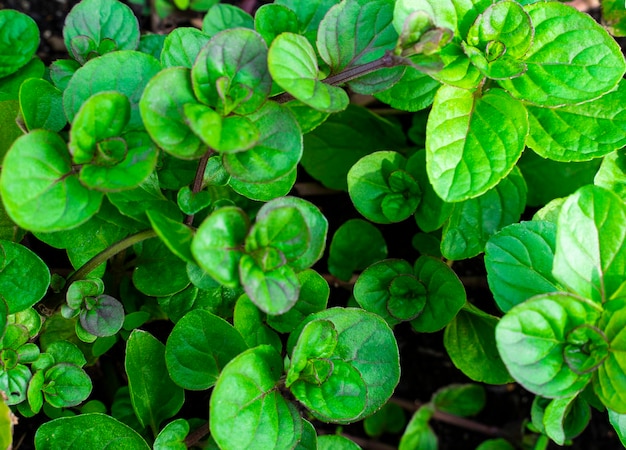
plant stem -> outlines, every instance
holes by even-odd
[[[70,275],[65,284],[65,290],[75,281],[83,279],[92,271],[101,264],[105,262],[110,258],[139,242],[156,236],[156,232],[152,229],[148,229],[128,236],[120,241],[113,244],[90,259],[77,270]],[[52,297],[39,305],[39,310],[45,315],[51,315],[64,300],[66,296],[62,293]]]
[[[435,410],[435,411],[432,417],[436,420],[490,436],[495,437],[507,437],[512,438],[506,432],[498,427],[485,425],[476,421],[444,412]],[[415,412],[424,404],[418,401],[412,402],[398,398],[392,397],[390,401],[398,405],[408,411]]]
[[[214,153],[213,149],[209,149],[203,156],[200,160],[197,169],[192,188],[192,193],[195,194],[201,191],[204,177],[204,173],[209,159]],[[194,214],[189,214],[185,219],[185,225],[191,226],[194,218]]]
[[[340,85],[379,69],[392,67],[403,64],[403,59],[395,56],[394,54],[388,51],[380,58],[365,64],[347,69],[343,71],[325,78],[322,82],[333,86]],[[286,92],[271,98],[279,103],[284,103],[294,99],[292,95]]]
[[[208,420],[198,428],[191,432],[186,438],[184,442],[187,448],[189,448],[198,443],[202,439],[209,434],[210,430],[209,429],[209,425]]]

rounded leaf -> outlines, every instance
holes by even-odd
[[[166,345],[165,358],[169,374],[174,382],[185,389],[194,390],[206,390],[214,385],[221,371],[230,360],[248,348],[240,333],[231,325],[223,319],[205,310],[198,309],[189,312],[177,322],[169,336]]]
[[[92,388],[92,383],[91,379],[84,370],[74,364],[64,363],[60,363],[53,366],[45,372],[45,381],[43,391],[45,400],[51,405],[56,408],[65,408],[75,406],[84,401],[90,395]]]
[[[32,231],[56,231],[77,226],[86,221],[99,210],[102,199],[102,193],[89,190],[81,185],[77,176],[73,173],[69,154],[65,143],[58,134],[45,130],[37,130],[17,139],[3,160],[3,166],[0,178],[0,192],[7,212],[13,221],[23,228]]]
[[[43,128],[51,131],[58,132],[64,128],[67,122],[63,111],[62,92],[47,81],[39,78],[32,78],[25,81],[21,84],[19,94],[20,108],[24,122],[28,130]]]
[[[26,310],[41,300],[46,293],[50,282],[50,273],[46,265],[37,255],[27,248],[19,244],[4,240],[0,240],[0,295],[6,303],[7,314],[14,314]],[[0,331],[4,332],[4,326]]]
[[[191,74],[194,92],[199,100],[216,109],[220,114],[225,116],[233,112],[244,115],[249,114],[259,109],[269,96],[272,82],[267,66],[267,45],[261,36],[254,31],[242,28],[234,28],[223,31],[212,37],[208,44],[204,46],[198,55],[194,63]]]
[[[226,365],[217,381],[211,396],[210,407],[211,413],[209,421],[212,436],[223,450],[249,448],[293,448],[300,441],[302,434],[302,419],[295,407],[282,396],[277,388],[283,367],[283,360],[272,346],[262,345],[242,352]]]
[[[14,73],[27,64],[35,54],[40,42],[39,34],[39,30],[34,20],[25,14],[11,9],[5,9],[0,12],[0,79]]]
[[[346,109],[349,103],[349,98],[343,89],[323,83],[319,79],[319,69],[317,63],[317,59],[314,49],[305,37],[293,33],[285,32],[276,37],[270,47],[268,55],[268,64],[271,75],[275,82],[295,98],[319,111],[332,113]]]
[[[203,46],[210,40],[209,36],[197,29],[192,27],[178,27],[171,31],[165,38],[160,58],[163,68],[174,67],[183,67],[191,69],[196,58]]]
[[[100,295],[95,298],[95,302],[88,307],[82,310],[79,316],[81,326],[88,332],[93,335],[100,337],[113,336],[121,329],[124,322],[124,309],[121,303],[116,299],[108,295]]]

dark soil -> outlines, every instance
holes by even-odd
[[[443,333],[415,334],[406,323],[395,328],[401,353],[402,378],[395,394],[400,401],[410,405],[416,402],[428,402],[435,390],[453,383],[467,383],[471,381],[452,365],[443,345]],[[438,437],[440,450],[456,450],[475,449],[483,440],[501,435],[519,436],[525,422],[530,416],[530,406],[533,396],[517,385],[512,384],[504,386],[486,386],[487,406],[473,421],[484,429],[471,425],[458,426],[434,419],[431,423]],[[68,57],[63,45],[62,29],[64,18],[77,0],[0,0],[0,9],[9,8],[25,12],[37,22],[42,37],[38,55],[48,64],[56,59]],[[575,450],[615,450],[622,447],[605,414],[594,411],[592,421],[582,435],[575,439],[571,448]],[[484,266],[480,258],[455,264],[455,271],[466,283],[469,300],[486,310],[493,310],[494,304],[487,286]],[[358,216],[347,196],[341,194],[307,197],[319,206],[331,223],[331,233],[347,219]],[[406,246],[406,236],[411,236],[418,230],[412,221],[401,224],[381,227],[389,246],[389,256],[414,261],[419,254]],[[352,437],[365,449],[392,449],[397,447],[400,435],[386,435],[375,441],[367,437],[360,424],[343,427],[343,432]],[[21,419],[15,430],[15,448],[22,450],[34,449],[33,438],[37,427],[48,419],[41,414],[33,419]],[[189,414],[206,418],[206,396],[200,392],[188,396],[186,408],[193,408],[193,404],[200,402],[199,410]],[[119,367],[123,371],[123,348],[106,357],[106,366],[119,375]],[[338,286],[331,291],[331,303],[345,305],[349,297],[349,290]],[[318,423],[319,432],[336,433],[336,426]],[[243,4],[249,11],[262,2],[244,0],[230,3]],[[160,31],[149,28],[150,18],[138,15],[144,31]],[[167,336],[168,330],[149,329],[157,336]],[[95,391],[107,403],[108,393]],[[318,269],[323,272],[327,269],[324,262]],[[182,20],[189,21],[193,16],[185,16]],[[94,371],[93,376],[97,378],[99,374]],[[120,361],[113,360],[118,354]],[[558,448],[553,444],[548,448]],[[136,12],[137,7],[130,4]],[[411,417],[407,411],[407,420]]]

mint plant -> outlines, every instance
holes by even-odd
[[[201,11],[195,27],[177,27],[164,34],[143,33],[131,8],[117,0],[83,0],[68,14],[62,34],[68,55],[46,66],[35,54],[40,39],[35,21],[14,10],[0,10],[0,197],[0,391],[4,392],[0,428],[3,444],[12,434],[11,413],[23,420],[42,417],[33,441],[36,449],[93,448],[358,448],[358,438],[341,433],[344,425],[360,422],[371,438],[391,435],[399,449],[437,449],[438,438],[431,424],[435,419],[488,433],[477,449],[546,448],[549,442],[568,444],[587,428],[593,407],[606,415],[622,443],[626,444],[626,348],[624,343],[626,250],[624,78],[626,60],[613,36],[623,35],[625,8],[612,1],[602,2],[603,26],[585,13],[556,1],[428,0],[277,0],[250,11],[211,0],[137,2],[158,17]],[[421,357],[399,344],[402,327],[417,333],[441,333],[447,356],[468,383],[443,386],[424,404],[398,398],[407,359]],[[535,396],[522,437],[486,427],[473,419],[487,404],[484,386],[515,382]],[[459,259],[485,265],[492,308],[468,294]],[[344,193],[354,208],[339,221],[303,188],[306,176],[320,193]],[[49,263],[41,245],[63,250],[72,268]],[[407,251],[400,256],[388,241],[397,223],[412,231],[394,236]],[[103,378],[110,376],[108,398],[98,397]],[[338,294],[338,285],[349,289],[350,299]]]

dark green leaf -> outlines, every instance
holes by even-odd
[[[147,33],[141,36],[139,44],[137,48],[138,51],[148,54],[152,56],[157,60],[161,60],[161,54],[164,44],[164,42],[167,36],[162,34]]]
[[[407,163],[406,158],[397,152],[385,151],[378,151],[362,158],[349,170],[347,180],[350,197],[356,208],[361,214],[371,221],[382,224],[403,221],[414,213],[421,200],[421,190],[413,174],[407,171]]]
[[[395,0],[347,0],[332,7],[321,22],[319,26],[317,41],[317,47],[321,57],[329,65],[332,72],[337,73],[349,68],[365,64],[380,58],[389,50],[395,46],[398,36],[392,24]]]
[[[527,65],[527,71],[519,77],[498,82],[515,97],[543,106],[555,106],[578,103],[595,98],[613,89],[622,77],[626,69],[626,64],[618,45],[602,27],[587,14],[582,13],[570,6],[555,2],[539,2],[525,7],[529,14],[535,31],[535,36],[530,48],[524,57],[524,61]]]
[[[19,102],[16,100],[0,100],[0,125],[2,128],[3,132],[0,136],[0,158],[4,158],[4,156],[16,139],[24,134],[24,131],[18,125],[16,120],[20,111]]]
[[[135,50],[139,44],[140,34],[138,22],[133,12],[127,5],[115,0],[84,0],[75,6],[66,17],[63,33],[65,45],[74,58],[82,64],[94,57],[112,50]],[[106,47],[106,51],[102,51]]]
[[[439,259],[427,256],[422,256],[415,262],[414,269],[415,275],[426,288],[427,296],[426,304],[417,318],[411,321],[412,328],[419,332],[432,332],[440,330],[449,323],[466,303],[466,294],[463,285],[454,272],[449,266]]]
[[[399,127],[361,107],[352,104],[344,111],[331,116],[322,124],[314,130],[304,136],[304,152],[301,163],[308,173],[329,188],[347,190],[347,174],[351,167],[362,157],[379,150],[400,150],[405,147],[404,137]]]
[[[46,401],[55,408],[65,408],[78,405],[88,397],[92,389],[92,380],[83,369],[73,364],[65,363],[57,363],[45,372],[45,382],[42,390]]]
[[[417,224],[421,230],[427,233],[437,230],[442,227],[451,214],[455,204],[446,202],[436,193],[428,179],[426,167],[426,154],[425,150],[420,150],[411,157],[406,166],[418,182],[422,192],[420,201],[415,212],[415,219]]]
[[[235,153],[227,153],[223,155],[223,163],[226,170],[232,177],[242,182],[255,183],[263,183],[276,180],[290,173],[296,166],[302,155],[302,136],[296,121],[289,109],[274,102],[267,102],[257,112],[246,116],[258,130],[261,134],[255,146],[246,151]]]
[[[225,116],[233,112],[240,114],[251,114],[261,107],[269,95],[271,87],[271,79],[267,65],[267,47],[262,37],[252,30],[237,28],[221,32],[213,37],[207,45],[203,47],[195,61],[192,70],[192,81],[194,92],[199,100],[216,109],[220,114]]]
[[[297,0],[276,0],[275,4],[284,6],[294,11],[298,19],[299,29],[299,33],[304,35],[312,45],[315,44],[318,30],[320,22],[328,11],[334,4],[339,3],[339,0],[318,0],[311,2],[304,2]]]
[[[591,411],[588,403],[579,396],[570,397],[555,399],[549,402],[545,408],[542,421],[544,426],[545,432],[553,441],[559,445],[564,445],[566,441],[574,438],[580,434],[586,427],[591,417]]]
[[[477,98],[473,92],[456,87],[444,86],[437,92],[427,126],[426,156],[428,175],[435,191],[446,201],[461,201],[478,196],[490,189],[510,173],[522,153],[528,129],[528,114],[522,104],[500,89],[492,89]]]
[[[428,107],[433,103],[435,95],[440,86],[440,83],[424,73],[412,67],[407,67],[401,79],[393,86],[383,91],[373,94],[377,99],[388,104],[393,108],[413,112],[421,110]]]
[[[228,181],[229,186],[236,192],[251,200],[264,201],[269,201],[287,195],[293,188],[297,178],[297,167],[294,167],[292,171],[274,180],[267,182],[254,183],[239,180],[231,177]]]
[[[498,438],[494,439],[489,439],[481,443],[475,450],[515,450],[512,444],[503,438]]]
[[[64,141],[56,134],[46,130],[36,130],[18,139],[4,158],[2,174],[0,180],[0,190],[3,202],[11,219],[23,228],[34,231],[54,231],[77,226],[86,221],[98,211],[102,200],[102,193],[88,190],[81,185],[76,175],[72,173],[70,157]],[[72,207],[67,206],[71,200]]]
[[[557,227],[554,223],[543,221],[533,221],[513,224],[504,228],[490,238],[485,246],[485,264],[487,271],[489,286],[496,302],[502,311],[507,311],[516,305],[535,295],[551,292],[559,290],[558,284],[552,274],[552,266],[556,242]]]
[[[215,383],[221,370],[234,357],[248,348],[240,334],[235,328],[223,319],[203,310],[195,310],[190,312],[178,321],[168,338],[165,351],[165,358],[169,374],[174,382],[185,389],[194,390],[204,390],[212,387]]]
[[[133,283],[138,290],[147,295],[154,296],[164,296],[173,294],[179,292],[189,285],[190,283],[186,270],[186,264],[177,256],[171,252],[165,244],[159,238],[153,238],[145,241],[136,247],[137,255],[136,267],[133,273],[132,278]],[[167,277],[162,276],[167,272]]]
[[[45,66],[41,59],[35,57],[31,59],[23,66],[11,75],[0,78],[0,92],[3,100],[17,100],[19,95],[19,91],[21,84],[29,78],[35,78],[39,79],[44,77]]]
[[[453,384],[440,389],[433,394],[431,401],[435,408],[440,411],[463,417],[476,415],[484,408],[486,401],[485,389],[481,385],[475,384]]]
[[[278,36],[271,44],[268,55],[268,67],[274,81],[294,97],[317,110],[330,113],[342,111],[347,108],[349,101],[347,94],[343,89],[321,82],[317,59],[314,49],[304,36],[286,32]]]
[[[363,424],[364,429],[367,435],[371,437],[378,437],[385,432],[393,433],[397,433],[403,430],[406,425],[406,420],[404,411],[401,407],[394,403],[390,402],[386,404],[378,411],[371,416],[364,419]]]
[[[438,446],[438,439],[434,432],[429,425],[429,421],[434,413],[434,409],[432,405],[427,404],[418,409],[413,415],[400,441],[398,450],[411,450],[415,449],[426,450],[437,450]]]
[[[387,256],[387,246],[381,232],[374,226],[368,222],[360,219],[352,219],[347,221],[339,227],[333,236],[330,247],[330,251],[328,263],[329,270],[332,274],[345,281],[349,281],[355,271],[362,270],[377,261],[381,260]]]
[[[6,301],[7,313],[12,314],[28,309],[42,299],[46,292],[50,281],[50,273],[46,265],[37,255],[27,248],[19,244],[8,241],[0,240],[0,296]]]
[[[44,450],[69,450],[73,448],[109,448],[141,450],[149,450],[149,446],[138,433],[128,426],[110,416],[98,413],[91,413],[70,417],[58,418],[43,424],[36,432],[35,441],[37,449]]]
[[[239,287],[239,262],[243,254],[242,247],[249,228],[249,222],[247,216],[241,209],[234,207],[224,207],[214,212],[204,220],[198,229],[193,239],[191,249],[199,265],[212,277],[224,285],[231,287]]]
[[[283,368],[282,358],[272,347],[264,345],[247,350],[236,357],[225,366],[214,388],[210,405],[210,427],[212,435],[222,449],[263,448],[293,448],[302,437],[302,419],[294,406],[282,397],[277,387]]]
[[[64,114],[61,91],[43,79],[27,79],[20,87],[20,108],[24,122],[28,130],[33,130],[39,128],[43,128],[52,131],[57,132],[63,129],[67,122]]]
[[[165,243],[171,252],[186,262],[195,264],[195,260],[190,250],[192,240],[194,235],[192,230],[187,226],[180,222],[175,221],[162,213],[158,210],[148,210],[146,213],[154,229],[163,242]]]
[[[261,345],[271,345],[277,352],[282,352],[282,342],[278,334],[264,324],[263,321],[265,315],[249,298],[245,293],[239,297],[235,306],[233,318],[234,327],[240,332],[246,342],[247,346],[251,348]]]
[[[562,207],[559,217],[553,271],[553,275],[563,286],[580,295],[598,302],[605,302],[618,290],[624,281],[626,270],[626,206],[618,196],[604,188],[588,185],[569,197]]]
[[[55,86],[61,91],[65,90],[69,81],[74,74],[81,66],[78,62],[72,59],[58,59],[50,64],[49,68],[50,72],[50,77]]]
[[[295,12],[285,6],[276,4],[264,4],[256,12],[254,16],[254,26],[256,30],[265,40],[269,46],[276,36],[284,32],[298,33],[299,27],[298,18]]]
[[[525,207],[526,193],[526,184],[518,169],[514,168],[510,175],[499,183],[496,187],[476,198],[455,204],[451,215],[443,230],[441,249],[442,253],[446,258],[454,260],[469,258],[475,256],[484,251],[484,247],[490,236],[505,226],[518,221]]]
[[[39,30],[34,20],[25,14],[11,9],[0,10],[0,78],[13,74],[28,63],[30,59],[34,56],[39,44]]]
[[[184,404],[184,392],[182,388],[174,384],[167,372],[165,360],[165,346],[147,332],[135,330],[131,333],[127,343],[125,365],[133,408],[138,419],[144,427],[150,427],[156,436],[160,423],[176,414]]]
[[[626,5],[617,0],[606,0],[601,3],[602,11],[602,23],[607,29],[611,35],[618,37],[626,36]]]
[[[444,345],[454,365],[472,380],[492,384],[501,384],[510,383],[512,379],[499,354],[496,345],[495,329],[498,322],[497,318],[485,313],[474,307],[469,306],[459,312],[452,322],[446,327],[444,335]]]
[[[76,71],[64,92],[63,98],[64,108],[67,118],[71,123],[83,103],[95,93],[113,90],[125,95],[131,103],[131,111],[128,129],[142,129],[143,125],[138,105],[144,89],[149,80],[160,71],[161,67],[159,62],[151,56],[137,51],[116,51],[92,60]]]

